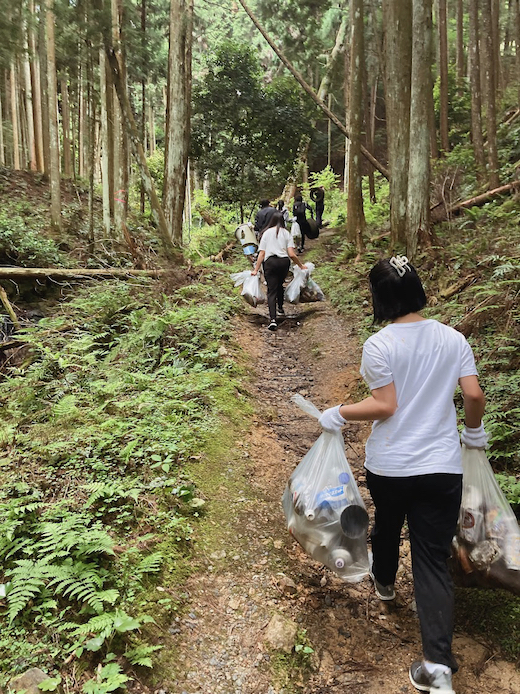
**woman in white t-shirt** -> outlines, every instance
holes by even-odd
[[[267,296],[270,320],[268,329],[273,331],[277,330],[277,314],[283,316],[284,289],[283,284],[290,268],[290,259],[302,269],[307,267],[301,263],[294,249],[294,243],[290,233],[283,227],[283,217],[280,212],[276,212],[272,215],[271,222],[272,226],[262,233],[257,261],[251,275],[256,275],[262,263],[268,290]]]
[[[355,404],[342,404],[324,411],[320,419],[323,429],[336,431],[349,421],[373,420],[372,431],[367,441],[365,463],[368,487],[375,506],[375,521],[371,535],[373,558],[371,574],[377,596],[383,600],[395,599],[394,584],[398,565],[401,530],[406,517],[409,530],[416,602],[421,628],[423,659],[413,663],[409,673],[412,684],[422,691],[453,693],[451,675],[458,667],[451,650],[454,602],[453,587],[447,564],[458,518],[462,486],[461,450],[453,397],[458,384],[461,388],[464,400],[465,426],[461,435],[462,442],[470,448],[486,448],[487,438],[481,420],[484,410],[484,396],[479,384],[472,350],[462,334],[438,321],[425,319],[418,313],[426,304],[426,295],[416,271],[404,255],[377,262],[369,275],[375,323],[390,322],[365,342],[360,372],[371,390],[371,396]]]

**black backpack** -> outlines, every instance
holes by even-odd
[[[295,203],[293,207],[293,211],[294,215],[299,216],[299,215],[304,216],[305,216],[307,207],[306,206],[305,202],[301,201],[296,203]]]
[[[318,224],[315,219],[311,218],[312,219],[307,220],[308,225],[308,229],[306,231],[306,236],[310,239],[315,239],[319,237],[319,228]]]

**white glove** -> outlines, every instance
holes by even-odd
[[[324,430],[333,433],[337,432],[348,422],[340,415],[339,410],[342,405],[337,405],[337,406],[326,409],[321,415],[318,421]]]
[[[484,449],[488,447],[488,437],[482,424],[479,427],[475,428],[464,427],[461,433],[461,442],[469,449]]]

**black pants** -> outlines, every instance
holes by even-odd
[[[283,284],[289,270],[290,265],[290,261],[288,257],[270,256],[263,264],[264,274],[267,284],[267,297],[270,320],[276,321],[276,311],[277,305],[281,310],[284,300],[284,289]]]
[[[322,202],[321,204],[317,202],[315,207],[316,213],[316,221],[319,227],[321,228],[323,219],[324,205]]]
[[[453,585],[447,565],[452,539],[455,533],[461,499],[462,475],[454,474],[432,474],[409,477],[387,477],[375,475],[367,470],[367,485],[375,505],[375,523],[371,534],[373,557],[373,574],[382,585],[394,584],[398,564],[400,536],[405,517],[407,518],[410,540],[416,604],[420,623],[424,658],[429,661],[446,665],[455,673],[458,667],[451,650],[453,627],[454,600]]]

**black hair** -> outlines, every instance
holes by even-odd
[[[278,235],[280,228],[284,228],[284,222],[282,212],[277,211],[272,214],[269,223],[271,228],[272,227],[276,226],[276,235],[278,238]]]
[[[302,202],[303,200],[302,196],[301,194],[299,194],[294,197],[295,202]]]
[[[378,262],[369,273],[370,287],[372,296],[374,319],[374,323],[380,323],[394,320],[405,315],[419,311],[426,305],[427,301],[423,286],[415,269],[409,262],[403,267],[404,273],[401,277],[388,258]]]
[[[262,208],[266,207],[270,205],[270,201],[267,199],[262,199],[260,202],[260,207]]]
[[[278,210],[282,211],[284,206],[284,202],[283,200],[279,200],[277,204]]]

